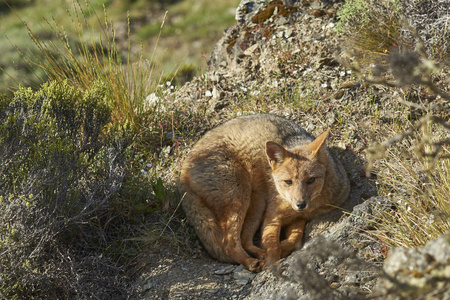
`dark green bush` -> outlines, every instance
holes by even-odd
[[[124,163],[122,138],[105,130],[105,126],[109,123],[111,111],[106,98],[106,89],[102,83],[97,82],[88,91],[82,92],[66,82],[60,83],[52,82],[43,85],[39,91],[22,88],[12,96],[0,96],[0,195],[0,296],[15,299],[50,299],[125,298],[127,282],[122,279],[123,270],[102,254],[114,238],[106,225],[111,218],[111,197],[122,185]]]
[[[9,0],[7,1],[1,1],[0,4],[0,14],[3,13],[8,13],[10,10],[10,8],[18,8],[26,6],[32,4],[33,1],[29,0]]]
[[[175,71],[165,75],[161,78],[160,82],[164,83],[169,82],[175,86],[179,86],[179,87],[192,80],[196,74],[197,70],[195,66],[191,64],[183,64]]]

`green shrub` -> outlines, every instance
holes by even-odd
[[[46,83],[38,91],[22,88],[12,96],[0,96],[0,205],[0,292],[1,296],[14,299],[48,299],[125,298],[125,282],[122,278],[121,269],[101,254],[114,238],[106,225],[111,218],[109,209],[111,196],[121,187],[123,175],[123,139],[111,132],[106,134],[104,128],[110,122],[111,109],[107,102],[105,85],[98,81],[83,93],[65,81]]]

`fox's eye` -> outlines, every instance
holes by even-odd
[[[289,186],[292,185],[293,181],[292,183],[292,180],[284,180],[285,184]]]
[[[307,179],[306,184],[310,184],[314,183],[315,179],[315,177],[311,177]]]

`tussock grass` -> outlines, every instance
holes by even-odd
[[[374,233],[379,239],[392,246],[400,246],[410,248],[416,248],[424,245],[430,240],[435,239],[444,233],[450,230],[450,202],[448,196],[450,192],[450,159],[445,159],[436,161],[432,163],[406,157],[398,150],[392,150],[387,157],[380,165],[380,175],[381,191],[393,200],[393,209],[385,212],[380,215],[375,226],[377,230]]]
[[[57,40],[49,43],[42,39],[24,22],[30,36],[42,56],[29,56],[24,53],[23,57],[30,66],[36,65],[43,70],[47,78],[61,82],[67,79],[74,85],[83,90],[88,88],[96,81],[102,81],[107,87],[108,98],[113,108],[112,123],[118,125],[136,129],[144,125],[142,119],[146,109],[145,100],[148,95],[158,89],[160,76],[156,71],[158,64],[153,56],[148,60],[143,58],[142,49],[135,58],[131,52],[131,42],[130,29],[128,23],[128,49],[119,49],[116,39],[113,24],[108,18],[105,9],[103,22],[89,4],[83,5],[78,1],[73,1],[71,9],[67,8],[66,12],[71,21],[75,33],[76,39],[63,27],[59,27],[55,19],[47,20],[48,29],[56,35]],[[88,23],[88,18],[96,18],[102,31],[96,31],[94,27]],[[74,44],[73,40],[80,41]]]
[[[360,63],[369,64],[376,62],[386,64],[387,56],[395,51],[400,52],[415,50],[423,52],[425,58],[434,59],[438,61],[448,61],[450,54],[448,44],[450,36],[448,13],[448,7],[442,2],[430,0],[418,1],[409,1],[389,0],[383,1],[361,0],[351,0],[345,2],[338,12],[338,22],[337,31],[342,35],[344,47],[349,54],[359,58]]]
[[[382,213],[375,225],[376,230],[371,233],[381,240],[392,246],[419,247],[450,229],[448,220],[450,205],[448,200],[449,186],[448,131],[450,127],[448,121],[448,101],[450,97],[444,84],[437,85],[448,64],[443,58],[448,54],[447,46],[448,28],[440,28],[432,40],[429,34],[424,30],[446,22],[446,17],[436,13],[436,8],[439,4],[428,1],[413,2],[405,1],[387,1],[353,0],[346,2],[338,14],[342,33],[348,52],[357,59],[345,62],[359,77],[369,83],[395,89],[399,87],[412,91],[420,86],[428,88],[422,91],[424,98],[414,96],[412,101],[408,99],[408,93],[403,97],[396,97],[394,111],[404,111],[398,120],[393,113],[393,125],[389,131],[390,138],[384,138],[382,142],[374,143],[367,149],[368,157],[368,175],[375,167],[380,185],[380,194],[391,197],[394,206],[392,210]],[[375,119],[382,119],[375,109],[372,113]],[[379,130],[383,125],[379,123],[372,130]]]
[[[393,47],[398,47],[402,41],[400,27],[400,21],[398,13],[400,8],[397,2],[389,1],[378,2],[367,0],[353,0],[345,2],[344,6],[339,10],[338,15],[339,23],[336,29],[344,35],[344,42],[348,48],[353,50],[352,54],[355,53],[363,60],[369,62],[373,62],[389,53]]]

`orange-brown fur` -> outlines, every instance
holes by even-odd
[[[181,171],[179,189],[183,196],[182,203],[188,222],[192,225],[205,248],[214,258],[226,262],[240,263],[252,271],[259,271],[266,268],[280,259],[290,254],[301,240],[306,222],[318,214],[331,209],[331,205],[338,205],[347,199],[350,185],[342,165],[328,150],[325,142],[328,135],[328,130],[315,139],[303,129],[292,122],[280,117],[262,114],[233,119],[210,131],[194,146],[184,163]],[[254,245],[253,240],[258,229],[261,229],[261,248]],[[284,240],[279,241],[283,231]]]

